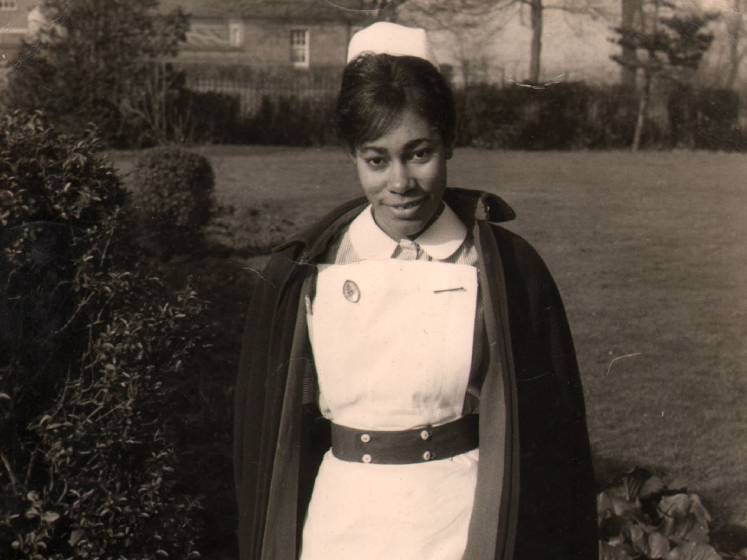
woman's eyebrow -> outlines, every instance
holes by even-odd
[[[406,150],[410,150],[422,143],[426,143],[430,144],[435,141],[430,137],[423,137],[421,138],[413,139],[405,144],[404,149]]]
[[[413,150],[412,149],[422,143],[426,143],[431,144],[435,142],[434,138],[428,137],[421,137],[423,138],[418,138],[408,141],[403,147],[403,151]],[[389,149],[374,145],[364,145],[359,148],[359,152],[368,151],[374,151],[378,153],[387,153]]]
[[[372,151],[379,153],[386,153],[388,150],[385,148],[373,145],[364,145],[359,148],[358,149],[359,152]]]

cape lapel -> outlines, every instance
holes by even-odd
[[[497,244],[489,223],[478,220],[472,230],[480,259],[480,279],[489,352],[489,368],[482,386],[479,411],[480,417],[480,457],[476,493],[464,560],[512,560],[516,536],[516,527],[518,511],[519,469],[518,413],[516,393],[504,270]]]

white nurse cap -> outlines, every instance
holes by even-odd
[[[421,28],[413,28],[389,22],[377,22],[355,33],[352,37],[348,46],[347,63],[363,53],[386,54],[397,56],[415,56],[426,60],[438,68],[438,63],[432,51],[426,31]]]

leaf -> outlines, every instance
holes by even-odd
[[[662,532],[670,538],[677,541],[691,541],[697,543],[709,543],[709,527],[711,518],[698,496],[694,494],[679,493],[674,495],[661,497],[658,508],[664,517],[661,527]]]
[[[697,494],[690,494],[690,510],[700,524],[705,526],[709,526],[712,519],[708,511],[707,511],[700,498]]]
[[[666,560],[723,560],[721,556],[716,552],[714,548],[706,544],[689,542],[681,544],[670,551],[664,558]]]
[[[74,547],[80,542],[84,535],[83,531],[79,529],[76,529],[72,531],[68,541],[69,544]]]
[[[625,546],[612,546],[606,543],[600,541],[599,560],[633,560],[634,557]]]
[[[665,486],[663,482],[659,477],[653,475],[645,481],[642,486],[640,490],[640,498],[646,498],[661,491],[665,489]]]
[[[651,472],[645,469],[638,467],[636,467],[621,478],[620,483],[625,489],[628,500],[636,500],[642,495],[641,491],[647,481],[648,481],[654,476]]]
[[[630,501],[621,495],[625,491],[618,488],[610,490],[606,490],[598,495],[597,500],[597,510],[601,518],[606,515],[623,516],[627,513],[638,509],[639,505],[637,501]]]
[[[60,518],[59,514],[53,511],[45,511],[41,517],[42,521],[51,524],[55,522]]]
[[[599,525],[599,535],[602,540],[615,544],[622,542],[622,536],[625,529],[626,520],[618,516],[610,516],[602,521]]]
[[[656,559],[664,558],[668,553],[670,549],[669,541],[665,536],[658,532],[653,532],[648,536],[649,544],[648,542],[649,550],[649,558]]]
[[[670,517],[679,518],[683,518],[687,516],[690,511],[690,497],[686,494],[681,493],[662,497],[659,503],[658,508],[661,513]]]
[[[25,513],[25,517],[28,519],[33,519],[37,517],[39,517],[40,513],[38,509],[34,506],[31,506]]]

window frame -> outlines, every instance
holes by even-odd
[[[0,11],[18,11],[19,8],[17,0],[0,0]]]
[[[229,41],[230,46],[234,48],[239,48],[243,46],[245,41],[244,30],[243,22],[235,21],[230,22],[228,27]]]
[[[289,41],[290,51],[290,60],[292,65],[297,68],[309,68],[310,62],[310,30],[307,28],[291,28],[290,31]],[[303,42],[295,42],[296,38],[303,37]],[[302,59],[298,61],[297,56],[298,54],[302,54]]]

